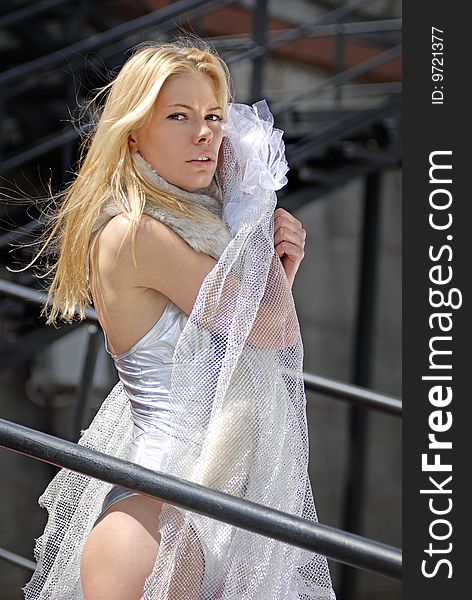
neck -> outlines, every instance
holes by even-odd
[[[193,204],[193,212],[195,216],[178,214],[150,200],[146,200],[143,212],[168,226],[191,246],[195,250],[209,255],[216,259],[220,257],[230,239],[230,234],[228,228],[221,218],[222,214],[222,198],[218,184],[215,179],[206,189],[195,192],[189,192],[171,184],[161,177],[137,152],[133,157],[134,166],[152,185],[174,198]],[[111,199],[102,208],[95,222],[91,237],[92,241],[102,228],[117,214],[126,213],[126,209],[121,202]]]
[[[133,161],[137,169],[154,185],[158,188],[180,199],[200,204],[207,205],[209,199],[216,200],[221,208],[222,205],[222,196],[220,187],[216,175],[208,187],[191,192],[183,189],[170,183],[159,175],[147,161],[137,152],[133,154]]]

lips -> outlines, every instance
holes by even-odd
[[[209,164],[215,162],[215,158],[213,154],[208,152],[203,152],[205,153],[200,153],[195,156],[195,157],[188,161],[186,161],[192,163],[205,164]],[[208,160],[203,160],[206,159]]]

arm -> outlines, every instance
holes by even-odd
[[[112,236],[115,241],[115,263],[120,265],[120,279],[128,286],[155,290],[163,294],[186,313],[190,314],[203,281],[216,262],[213,258],[192,249],[180,236],[163,224],[151,217],[143,216],[137,229],[135,250],[136,262],[132,260],[131,228],[126,217],[122,215],[114,219]],[[251,345],[259,347],[272,347],[277,339],[277,348],[291,346],[292,341],[284,338],[291,311],[285,312],[278,300],[279,291],[287,286],[286,276],[275,254],[271,268],[271,278],[248,340]],[[218,307],[218,314],[208,315],[208,326],[224,335],[228,320],[224,315],[232,315],[234,311],[234,299],[238,296],[239,284],[237,278],[229,278],[225,284],[224,292]],[[281,247],[286,249],[289,257],[290,248],[289,244],[287,231],[283,229],[280,233],[285,237]]]
[[[203,280],[217,262],[212,257],[194,250],[176,233],[164,224],[149,216],[143,214],[137,228],[135,243],[135,262],[132,256],[131,226],[126,216],[120,215],[120,221],[115,225],[117,242],[116,261],[121,263],[121,270],[125,275],[130,285],[158,291],[168,298],[184,312],[190,315]]]

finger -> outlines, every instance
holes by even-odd
[[[278,216],[274,218],[274,227],[279,226],[285,226],[283,225],[289,226],[295,229],[299,229],[302,228],[302,223],[297,219],[288,213],[287,214]]]
[[[298,221],[296,222],[284,220],[280,220],[274,223],[274,234],[280,231],[279,230],[283,229],[292,231],[294,234],[302,236],[304,240],[306,236],[306,232]]]
[[[281,225],[294,226],[292,227],[296,229],[302,228],[302,223],[287,211],[279,207],[274,213],[274,226]]]
[[[305,246],[306,232],[303,228],[301,229],[294,230],[285,226],[280,226],[274,233],[274,240],[275,246],[285,241],[290,242],[302,248]]]
[[[304,258],[305,254],[304,249],[299,246],[294,244],[290,242],[285,241],[276,245],[275,249],[279,257],[281,257],[285,254],[290,260],[296,261],[300,261]]]

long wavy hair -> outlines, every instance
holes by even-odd
[[[219,104],[223,109],[223,120],[226,120],[226,108],[230,99],[230,78],[228,69],[223,60],[201,40],[196,47],[194,39],[191,46],[186,40],[162,44],[143,44],[137,47],[113,81],[100,89],[89,104],[93,105],[105,99],[102,110],[98,114],[96,125],[83,141],[76,175],[72,183],[58,196],[59,206],[44,234],[39,251],[31,265],[46,251],[52,251],[54,258],[47,271],[51,281],[48,291],[48,299],[43,309],[48,324],[55,323],[60,318],[69,322],[75,317],[84,319],[86,307],[93,303],[87,277],[88,252],[95,221],[103,205],[112,198],[124,202],[134,237],[146,201],[150,201],[174,213],[199,218],[192,209],[192,205],[176,198],[152,185],[136,168],[128,143],[131,132],[147,125],[160,90],[168,77],[175,74],[205,74],[211,78]]]

